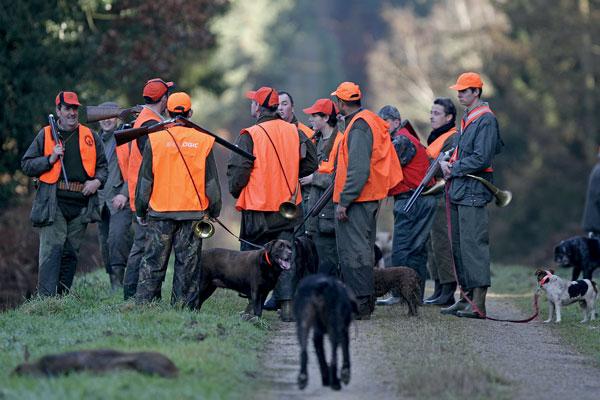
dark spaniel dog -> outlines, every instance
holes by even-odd
[[[577,280],[582,271],[584,279],[591,279],[594,269],[600,266],[600,240],[594,238],[590,238],[582,236],[577,236],[562,241],[554,248],[554,260],[560,267],[573,267],[572,276],[573,281]]]

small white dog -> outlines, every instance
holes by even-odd
[[[552,321],[554,312],[556,312],[556,323],[561,322],[561,306],[566,306],[578,301],[584,313],[584,319],[580,322],[584,323],[590,320],[594,320],[596,315],[595,308],[595,303],[598,296],[598,291],[596,283],[588,279],[584,279],[575,281],[567,281],[554,274],[552,269],[547,270],[537,269],[536,274],[538,285],[538,290],[545,290],[549,306],[549,318],[543,322],[547,323]]]

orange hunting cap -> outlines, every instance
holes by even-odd
[[[79,103],[77,94],[75,92],[65,91],[60,91],[56,97],[55,102],[56,105],[63,104],[71,105],[76,106],[80,106],[81,104]]]
[[[279,97],[278,93],[274,88],[264,86],[255,91],[250,91],[246,92],[245,97],[252,100],[256,101],[260,106],[265,107],[271,107],[275,106],[279,104]]]
[[[468,88],[483,88],[483,83],[479,74],[472,72],[465,72],[458,77],[456,84],[449,87],[451,89],[459,91],[464,90]]]
[[[346,101],[352,101],[359,100],[362,96],[360,89],[358,85],[352,82],[343,82],[337,87],[336,91],[332,92],[331,95],[336,97],[341,100]]]
[[[143,91],[143,97],[148,97],[153,101],[157,101],[168,92],[169,88],[170,88],[175,84],[172,82],[166,82],[160,78],[155,78],[147,81],[144,86]]]
[[[328,115],[333,115],[338,113],[336,105],[329,99],[322,98],[324,99],[318,99],[311,107],[303,109],[303,112],[307,114],[313,114],[320,113]]]
[[[167,106],[168,111],[175,113],[183,113],[188,112],[191,108],[191,98],[187,93],[183,92],[177,92],[172,94],[168,97]]]

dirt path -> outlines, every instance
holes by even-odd
[[[349,399],[364,400],[376,392],[380,399],[395,398],[396,389],[393,373],[376,367],[384,356],[378,338],[378,325],[370,321],[354,321],[351,330],[351,380],[348,386],[343,386],[341,391],[336,392],[326,387],[322,387],[318,365],[311,340],[309,351],[309,385],[302,391],[298,390],[296,380],[299,370],[299,350],[296,337],[296,325],[292,323],[279,323],[279,330],[268,347],[267,354],[278,355],[267,359],[263,379],[267,380],[269,389],[267,393],[262,393],[255,397],[261,399]],[[326,339],[325,347],[326,357],[330,360],[330,348]]]
[[[474,346],[490,364],[494,364],[496,369],[516,385],[516,399],[575,399],[579,400],[600,398],[600,371],[589,357],[578,353],[565,344],[540,320],[525,324],[521,324],[479,321],[473,321],[473,333],[483,328],[479,341],[471,334],[472,342]],[[525,318],[526,316],[515,307],[509,299],[492,296],[489,300],[489,311],[495,318]],[[545,301],[540,301],[540,307],[546,307]]]
[[[464,345],[469,346],[480,364],[491,369],[507,389],[496,397],[488,393],[476,395],[472,398],[549,399],[565,399],[590,400],[600,398],[600,369],[594,366],[591,359],[574,351],[545,325],[538,321],[527,324],[515,324],[475,320],[442,318],[437,322],[437,309],[422,308],[421,322],[414,322],[400,315],[378,308],[372,321],[357,321],[358,333],[352,327],[351,340],[352,376],[350,384],[337,393],[321,386],[318,368],[312,346],[309,352],[309,386],[303,391],[298,390],[296,382],[299,366],[299,353],[295,333],[295,324],[280,324],[274,327],[274,336],[266,351],[264,361],[265,369],[259,378],[265,382],[265,392],[257,394],[256,399],[367,399],[440,398],[440,393],[416,392],[400,386],[402,379],[414,366],[415,356],[409,357],[405,346],[403,356],[389,352],[389,343],[401,337],[408,339],[406,332],[393,328],[390,335],[390,318],[404,325],[412,324],[426,336],[428,331],[420,327],[422,322],[438,324],[436,330],[457,329],[464,335]],[[491,295],[488,302],[488,308],[496,318],[515,318],[526,317],[509,300]],[[425,357],[419,370],[421,384],[426,385],[440,375],[438,370],[427,376],[427,361]],[[450,354],[442,360],[449,360],[449,369],[458,369],[456,363],[461,363],[461,349],[452,349]],[[434,351],[417,341],[413,349],[408,345],[408,351]],[[459,393],[464,382],[457,382],[455,392]],[[428,342],[437,341],[433,335]],[[453,394],[441,397],[454,398]]]

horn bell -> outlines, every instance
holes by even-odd
[[[287,219],[292,220],[297,218],[299,214],[299,210],[298,206],[294,203],[290,201],[286,201],[282,203],[281,203],[279,207],[279,212],[283,217]]]
[[[215,234],[215,229],[213,224],[206,220],[201,220],[193,223],[193,229],[195,236],[201,239],[206,239],[211,237]]]

